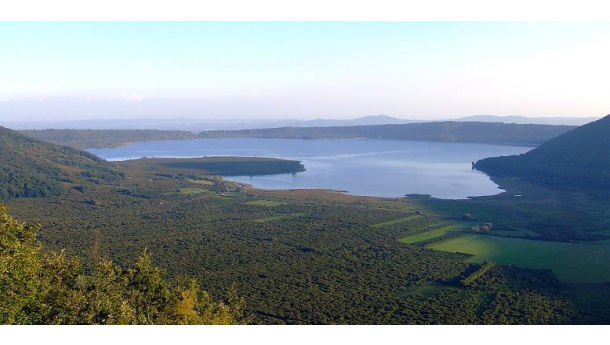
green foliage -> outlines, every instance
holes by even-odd
[[[172,192],[182,186],[194,186],[186,179],[159,179],[151,181],[147,177],[136,179],[137,171],[128,170],[127,174],[134,177],[121,182],[136,183],[154,197],[148,200],[116,193],[97,192],[94,196],[103,201],[103,207],[96,208],[64,202],[57,204],[45,203],[43,199],[15,200],[10,206],[23,217],[30,219],[44,210],[44,220],[58,225],[43,229],[44,241],[55,248],[65,246],[86,255],[93,241],[90,229],[99,229],[104,243],[102,254],[115,258],[123,265],[137,259],[140,248],[149,247],[155,254],[154,263],[174,276],[184,275],[197,277],[211,296],[222,296],[234,282],[247,301],[246,314],[254,315],[253,324],[472,324],[485,323],[478,310],[486,310],[492,317],[501,311],[487,310],[487,302],[479,300],[480,289],[453,284],[452,288],[423,301],[418,296],[394,297],[407,286],[438,284],[444,286],[457,279],[471,265],[463,262],[469,255],[439,252],[418,246],[406,245],[395,240],[431,229],[445,221],[431,213],[414,216],[414,209],[422,209],[406,200],[383,200],[347,196],[335,193],[309,197],[308,191],[267,192],[247,189],[232,199],[213,192],[185,195]],[[543,286],[527,287],[539,297],[570,309],[569,303]],[[543,323],[516,313],[506,321],[512,323]],[[521,301],[520,288],[506,292],[512,301]],[[273,207],[261,206],[251,201],[262,200],[284,203]],[[574,320],[567,316],[547,319],[555,323],[568,323]],[[492,285],[483,291],[502,291],[502,285]]]
[[[520,267],[552,269],[560,280],[567,283],[602,282],[610,280],[610,272],[605,264],[610,258],[610,243],[606,242],[588,243],[568,243],[534,240],[487,235],[476,235],[472,234],[445,242],[433,244],[431,248],[451,252],[458,252],[472,254],[471,262],[493,261],[499,264],[514,264]]]
[[[499,184],[507,192],[493,196],[472,198],[467,200],[446,200],[430,198],[417,198],[415,201],[429,208],[436,214],[455,220],[461,220],[463,214],[468,213],[478,222],[471,222],[469,227],[491,221],[493,226],[489,234],[510,237],[517,237],[536,240],[543,248],[546,241],[559,242],[596,241],[610,238],[610,199],[589,193],[548,187],[514,178],[500,177],[493,177],[495,183]]]
[[[355,126],[321,127],[290,127],[241,130],[225,130],[205,131],[198,135],[203,138],[282,138],[315,139],[362,138],[372,139],[395,140],[456,142],[471,142],[497,144],[524,145],[537,145],[575,128],[571,126],[561,126],[522,124],[487,123],[479,122],[430,122],[424,123]]]
[[[480,316],[484,323],[491,324],[515,324],[515,317],[526,322],[518,321],[519,324],[551,324],[564,323],[566,319],[570,319],[572,323],[580,321],[582,317],[575,309],[574,303],[570,295],[556,278],[550,272],[545,270],[515,269],[511,267],[496,265],[487,270],[485,274],[477,278],[468,288],[485,292],[484,301],[485,307],[479,310]]]
[[[91,154],[70,148],[40,142],[8,129],[0,127],[0,200],[6,200],[19,197],[41,197],[62,195],[68,191],[63,184],[81,182],[106,183],[123,177],[122,173],[118,172],[111,164]]]
[[[431,243],[436,241],[440,238],[448,234],[455,234],[453,233],[461,234],[462,230],[460,227],[453,224],[449,225],[443,224],[441,223],[424,230],[424,231],[418,233],[404,238],[399,239],[400,242],[408,244],[414,244],[423,245]]]
[[[607,151],[610,146],[610,115],[606,117],[573,130],[548,141],[539,147],[527,153],[517,156],[508,156],[482,159],[475,164],[475,168],[495,176],[513,176],[535,183],[556,188],[578,190],[606,197],[610,197],[610,156]]]
[[[214,302],[206,292],[201,292],[196,280],[183,280],[177,283],[168,281],[161,269],[152,265],[146,251],[140,256],[133,267],[125,269],[106,260],[98,262],[92,275],[83,275],[79,259],[69,257],[63,252],[44,252],[36,237],[39,227],[25,225],[8,216],[4,205],[0,205],[0,324],[239,324],[247,321],[243,313],[244,300],[236,297],[235,288],[230,290],[226,301]]]
[[[459,282],[463,285],[467,286],[471,284],[476,280],[485,274],[488,270],[492,268],[495,264],[494,262],[484,262],[477,270],[473,272]]]

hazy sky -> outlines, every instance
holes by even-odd
[[[602,116],[610,113],[610,23],[358,22],[257,22],[61,23],[1,22],[0,27],[0,120],[44,120],[110,118],[163,118],[182,117],[207,119],[230,118],[347,118],[381,113],[403,118],[430,119],[482,114],[540,116]]]

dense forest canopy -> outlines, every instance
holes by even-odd
[[[201,290],[196,280],[186,279],[170,282],[162,270],[152,265],[148,254],[144,252],[131,267],[122,267],[109,260],[98,259],[93,271],[85,275],[79,258],[67,256],[65,252],[45,251],[37,238],[39,226],[30,226],[20,222],[7,215],[5,206],[0,203],[0,324],[240,324],[248,320],[243,314],[244,301],[236,296],[235,291],[230,291],[225,301],[213,301],[207,293]]]

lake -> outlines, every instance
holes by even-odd
[[[232,176],[226,179],[249,184],[257,188],[268,189],[330,189],[344,191],[350,194],[385,197],[401,197],[407,194],[428,194],[434,197],[448,199],[462,199],[473,196],[495,195],[503,191],[483,173],[471,169],[471,163],[480,159],[494,156],[520,154],[529,151],[532,147],[524,147],[466,143],[428,142],[344,139],[329,140],[267,139],[206,139],[138,142],[123,147],[102,149],[89,149],[88,151],[102,158],[113,161],[141,158],[187,158],[207,156],[250,156],[283,158],[301,160],[307,171],[291,174],[256,176]]]

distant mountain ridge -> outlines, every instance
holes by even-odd
[[[494,122],[528,124],[564,125],[573,126],[580,126],[597,120],[600,118],[594,117],[534,117],[534,118],[522,116],[506,116],[484,115],[477,115],[475,116],[469,116],[456,119],[454,121]]]
[[[0,200],[18,197],[39,197],[62,194],[67,191],[67,187],[82,182],[97,183],[114,180],[124,177],[111,164],[92,154],[67,147],[41,142],[16,132],[0,126]]]
[[[319,127],[342,126],[352,126],[375,125],[396,124],[400,124],[416,122],[421,122],[416,120],[411,120],[401,119],[381,114],[379,115],[373,115],[350,119],[325,119],[303,120],[280,120],[275,122],[273,127]]]
[[[558,187],[566,187],[606,193],[610,194],[610,115],[601,119],[577,128],[550,140],[530,152],[517,156],[511,156],[488,158],[476,162],[474,167],[493,176],[511,176],[538,183]]]
[[[309,120],[289,119],[211,119],[207,120],[183,118],[165,119],[107,119],[68,121],[0,121],[0,125],[17,130],[66,129],[77,129],[108,130],[112,129],[131,130],[181,130],[195,133],[207,130],[230,130],[253,129],[287,127],[314,127],[349,126],[398,124],[451,121],[458,122],[493,122],[527,124],[541,124],[579,126],[598,119],[594,117],[579,118],[575,117],[537,117],[480,115],[457,118],[440,118],[424,120],[404,119],[381,114],[365,116],[349,119],[327,119],[321,118]]]
[[[104,130],[116,129],[125,130],[184,130],[195,132],[206,130],[224,129],[228,130],[237,129],[249,129],[283,127],[302,127],[337,126],[373,125],[421,122],[417,120],[406,120],[384,115],[373,115],[350,119],[317,119],[309,120],[287,119],[217,119],[203,120],[179,118],[175,119],[123,119],[68,121],[20,121],[4,122],[4,125],[16,130],[66,129],[81,129]]]

